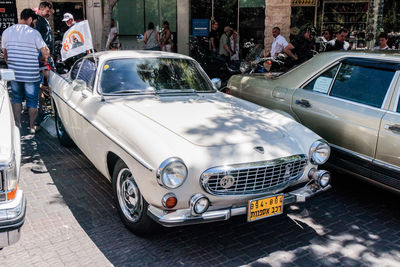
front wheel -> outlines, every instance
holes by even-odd
[[[113,194],[116,201],[118,211],[121,219],[125,226],[135,234],[141,236],[146,236],[153,232],[159,225],[151,219],[147,214],[148,204],[143,197],[138,187],[130,170],[122,160],[118,160],[114,168],[112,181],[113,185]]]
[[[73,141],[70,137],[66,131],[64,126],[59,115],[57,108],[54,105],[55,113],[55,125],[58,139],[61,145],[66,147],[70,147],[74,146],[74,142]]]

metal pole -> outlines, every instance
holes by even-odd
[[[238,0],[238,4],[237,17],[237,27],[236,31],[237,29],[237,33],[239,36],[239,30],[240,16],[240,0]]]
[[[315,4],[315,8],[314,21],[314,28],[318,27],[317,26],[317,10],[318,6],[317,3],[318,3],[316,0]]]
[[[214,0],[212,0],[212,8],[211,21],[214,21],[215,20],[214,15]]]

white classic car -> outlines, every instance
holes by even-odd
[[[26,204],[25,198],[22,190],[18,186],[20,170],[21,155],[20,136],[19,128],[15,124],[7,89],[6,81],[14,79],[14,71],[3,69],[0,72],[1,79],[0,84],[0,170],[0,248],[14,244],[19,240],[22,226],[25,220]]]
[[[329,158],[330,146],[317,135],[297,122],[264,108],[217,91],[219,79],[210,80],[195,60],[182,55],[159,52],[135,51],[113,51],[92,54],[76,62],[68,74],[60,75],[53,72],[50,77],[57,132],[60,143],[67,146],[76,144],[101,173],[112,182],[114,195],[121,219],[127,227],[137,234],[148,234],[156,223],[166,226],[176,226],[197,223],[226,220],[235,215],[247,215],[248,222],[283,213],[284,205],[305,200],[309,197],[330,187],[330,173],[317,168]]]

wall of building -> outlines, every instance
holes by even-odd
[[[271,47],[273,41],[272,30],[273,27],[279,27],[281,31],[281,35],[287,39],[285,40],[289,40],[290,32],[291,5],[291,0],[266,0],[265,17],[265,35],[264,44],[268,52]]]

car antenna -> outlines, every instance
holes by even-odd
[[[97,59],[94,54],[94,49],[91,49],[91,51],[93,58],[95,62],[96,67],[98,67],[98,63]],[[99,87],[101,98],[101,102],[105,102],[105,100],[101,86]]]

